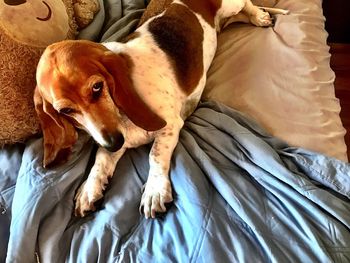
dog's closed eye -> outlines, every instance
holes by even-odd
[[[73,113],[75,111],[71,108],[66,107],[59,110],[60,115],[61,114],[68,115]]]

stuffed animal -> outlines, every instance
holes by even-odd
[[[94,18],[90,15],[97,12],[98,5],[97,0],[88,2],[95,2],[96,4],[91,12],[83,12],[84,8],[93,8],[80,0],[75,0],[73,8],[73,0],[47,0],[43,1],[35,0],[5,0],[0,2],[0,146],[11,143],[22,142],[29,137],[37,133],[40,127],[34,108],[33,97],[33,92],[36,84],[35,79],[36,65],[45,47],[55,42],[67,39],[71,39],[75,37],[77,30],[74,14],[74,10],[80,10],[76,20],[83,21],[80,25],[85,26]]]
[[[99,10],[100,8],[98,0],[73,0],[73,4],[74,10],[75,19],[80,30],[81,29],[82,29],[89,25],[90,23],[93,19],[95,15]]]

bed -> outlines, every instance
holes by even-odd
[[[49,170],[42,168],[42,138],[31,139],[26,144],[9,145],[0,150],[0,262],[350,262],[350,171],[344,139],[345,130],[339,117],[340,105],[334,94],[334,74],[329,65],[330,56],[320,0],[259,1],[265,6],[274,6],[290,10],[289,16],[277,16],[274,28],[258,28],[245,24],[232,24],[219,35],[217,53],[209,72],[207,85],[198,109],[186,121],[172,159],[170,175],[174,191],[174,201],[167,213],[154,220],[146,220],[138,211],[142,186],[147,178],[149,145],[129,150],[118,164],[113,179],[98,210],[84,218],[75,218],[73,214],[75,191],[87,175],[97,147],[86,134],[81,133],[68,162]],[[148,1],[138,0],[101,0],[101,10],[91,25],[80,33],[79,37],[96,41],[110,41],[122,39],[135,29]]]

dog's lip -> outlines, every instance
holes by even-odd
[[[42,1],[45,6],[47,7],[48,11],[48,12],[47,16],[43,18],[39,17],[36,17],[36,19],[38,19],[40,21],[46,21],[50,19],[52,15],[52,11],[49,5],[44,1]]]

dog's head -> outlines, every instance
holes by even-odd
[[[49,46],[42,55],[37,68],[37,85],[34,96],[35,107],[40,121],[44,137],[44,166],[59,163],[65,160],[77,138],[76,128],[84,129],[102,146],[111,151],[116,151],[123,146],[125,133],[122,123],[121,113],[125,114],[134,124],[148,131],[155,131],[165,126],[165,121],[152,111],[135,91],[131,77],[132,70],[134,66],[130,58],[126,55],[113,53],[102,45],[88,41],[64,41]]]

